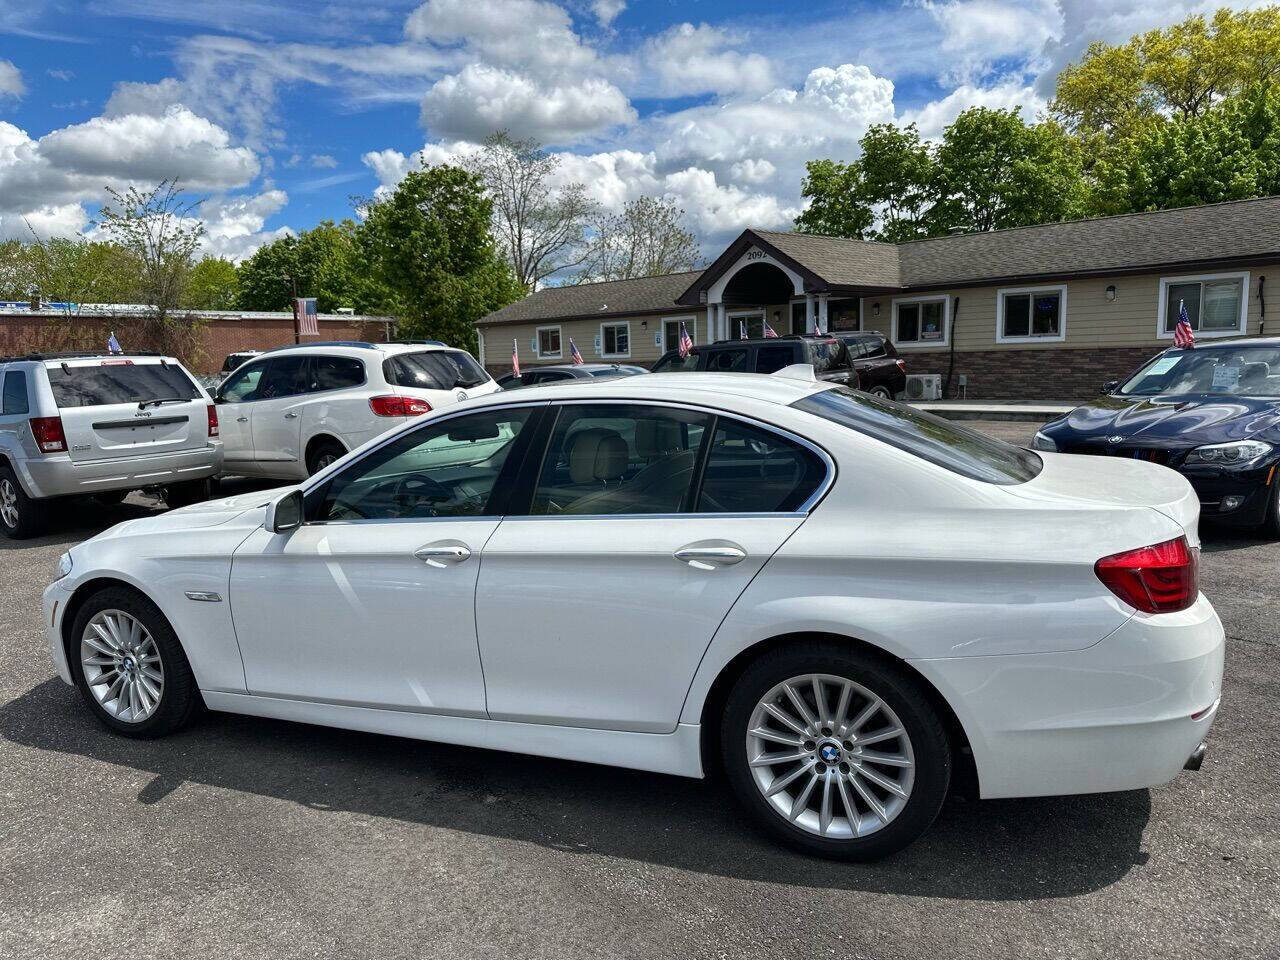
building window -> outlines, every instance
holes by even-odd
[[[997,291],[996,342],[1003,343],[1061,341],[1065,339],[1067,291],[1065,285],[1004,289]]]
[[[610,358],[624,358],[630,356],[629,330],[629,322],[601,324],[600,356]]]
[[[668,319],[663,321],[663,351],[678,350],[680,342],[680,328],[682,321],[691,339],[696,343],[696,318],[692,317]]]
[[[561,329],[558,325],[551,327],[539,327],[536,331],[536,354],[539,359],[558,359],[562,357],[561,338]]]
[[[1198,336],[1209,337],[1238,335],[1246,332],[1249,279],[1248,273],[1166,278],[1160,280],[1160,324],[1158,335],[1163,338],[1171,338],[1179,319],[1180,309],[1184,305],[1192,329]]]
[[[893,300],[893,337],[895,345],[931,347],[944,346],[947,342],[947,331],[948,299],[944,296]]]
[[[751,313],[737,313],[729,314],[729,324],[728,339],[741,339],[742,328],[745,323],[747,337],[753,339],[763,337],[764,321],[764,313],[755,312]]]

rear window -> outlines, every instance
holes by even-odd
[[[488,375],[480,365],[468,352],[454,350],[439,350],[397,355],[385,361],[384,371],[389,384],[412,388],[446,390],[478,386],[490,380]]]
[[[109,362],[101,365],[55,365],[46,367],[48,377],[57,407],[68,408],[132,403],[161,399],[193,400],[200,396],[199,388],[182,369],[172,364],[149,363],[141,364]]]
[[[816,341],[811,343],[811,355],[815,373],[820,374],[848,366],[849,361],[847,352],[843,343],[835,339],[828,341]]]
[[[792,406],[855,430],[963,476],[993,484],[1010,485],[1029,481],[1039,474],[1043,465],[1041,458],[1030,451],[987,436],[976,431],[905,405],[842,388],[834,388],[811,395],[795,402]]]

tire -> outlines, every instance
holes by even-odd
[[[324,469],[336,460],[346,455],[347,451],[335,440],[323,440],[314,444],[307,454],[306,462],[308,476],[312,476]]]
[[[97,719],[111,729],[131,738],[148,739],[167,735],[188,723],[202,703],[188,660],[173,629],[158,608],[139,593],[124,587],[108,587],[92,595],[79,610],[73,624],[68,658],[76,685]],[[132,699],[121,684],[117,696],[111,697],[120,677],[142,677],[131,685],[137,692]],[[142,629],[136,633],[129,629],[134,622]],[[93,644],[85,642],[88,633]]]
[[[878,385],[866,391],[868,393],[876,397],[887,400],[892,400],[893,398],[892,392],[886,387]]]
[[[109,506],[121,504],[131,491],[125,490],[103,492],[93,495],[93,500],[100,504]]]
[[[48,513],[47,502],[29,497],[11,468],[6,465],[0,467],[0,532],[12,539],[26,539],[44,533],[48,524]]]
[[[921,836],[935,820],[947,795],[952,769],[952,752],[945,726],[918,681],[890,663],[832,641],[812,640],[767,652],[749,666],[728,695],[722,719],[720,742],[726,776],[738,800],[762,829],[793,847],[818,856],[851,861],[870,861],[892,854]],[[802,738],[764,709],[765,699],[807,730]],[[812,678],[817,677],[826,704],[828,724],[822,725]],[[835,720],[845,688],[850,693],[842,716],[851,727],[854,737]],[[805,719],[785,693],[788,682],[810,713]],[[788,757],[794,753],[797,761],[750,765],[764,755]],[[899,766],[861,759],[867,752],[899,761]],[[781,740],[752,736],[752,730],[764,730]],[[902,796],[897,796],[871,779],[892,784]],[[864,748],[858,744],[860,731],[862,738],[879,737]],[[782,788],[769,799],[764,793],[774,785]],[[830,801],[829,816],[823,818],[824,797]],[[902,731],[900,736],[883,738],[893,728]],[[857,817],[857,836],[850,825]]]
[[[170,509],[175,509],[208,500],[212,497],[213,489],[212,480],[206,479],[182,482],[165,487],[165,502]]]

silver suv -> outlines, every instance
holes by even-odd
[[[15,539],[37,535],[45,526],[51,502],[60,497],[90,494],[108,502],[119,501],[132,489],[162,488],[170,507],[196,502],[209,497],[211,480],[221,469],[223,456],[216,409],[208,395],[176,359],[155,355],[105,355],[79,353],[0,358],[0,384],[4,393],[0,413],[0,533]]]

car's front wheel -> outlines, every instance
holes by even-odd
[[[111,729],[134,738],[152,738],[170,733],[186,723],[201,703],[192,671],[175,633],[165,617],[150,601],[126,587],[105,588],[88,599],[78,612],[73,623],[68,653],[76,683],[95,716]]]
[[[27,496],[15,474],[8,466],[0,466],[0,532],[13,539],[23,539],[39,535],[45,531],[48,518],[46,503]]]
[[[834,642],[814,641],[770,651],[748,667],[728,697],[720,735],[726,773],[740,802],[766,830],[790,844],[819,855],[848,860],[873,860],[897,851],[919,837],[934,821],[945,799],[951,775],[951,751],[946,729],[918,682],[889,663]]]

